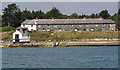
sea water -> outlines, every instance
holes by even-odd
[[[118,47],[114,46],[109,47],[105,46],[107,47],[63,47],[43,48],[3,48],[2,51],[2,67],[5,68],[117,68],[118,66]]]

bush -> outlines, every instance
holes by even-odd
[[[81,31],[86,31],[86,29],[81,29]]]
[[[40,35],[41,38],[45,36],[47,39],[49,36],[49,35],[44,33]]]
[[[97,31],[102,31],[102,29],[98,29]]]
[[[9,27],[11,26],[7,27],[4,27],[0,28],[0,31],[5,32],[11,31],[16,29],[13,27]]]

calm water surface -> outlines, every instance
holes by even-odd
[[[2,59],[3,68],[117,68],[118,66],[118,47],[114,47],[114,46],[112,47],[62,47],[46,48],[4,48],[2,49],[3,53],[3,61]]]

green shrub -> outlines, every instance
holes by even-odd
[[[86,31],[86,29],[81,29],[81,31]]]
[[[102,31],[102,29],[97,29],[99,30],[95,30],[98,31]]]
[[[11,26],[7,27],[4,27],[0,28],[0,31],[5,32],[11,31],[16,29],[13,27],[9,27]]]
[[[45,36],[47,39],[49,36],[49,35],[44,33],[40,35],[41,38]]]

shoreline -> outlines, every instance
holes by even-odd
[[[12,48],[17,47],[15,48],[19,47],[17,48],[31,47],[78,47],[91,46],[97,46],[95,47],[102,46],[120,46],[120,41],[83,41],[85,42],[79,41],[72,41],[74,42],[70,41],[66,41],[62,42],[42,42],[28,43],[20,43],[16,44],[10,43],[3,43],[0,47],[1,48]]]

